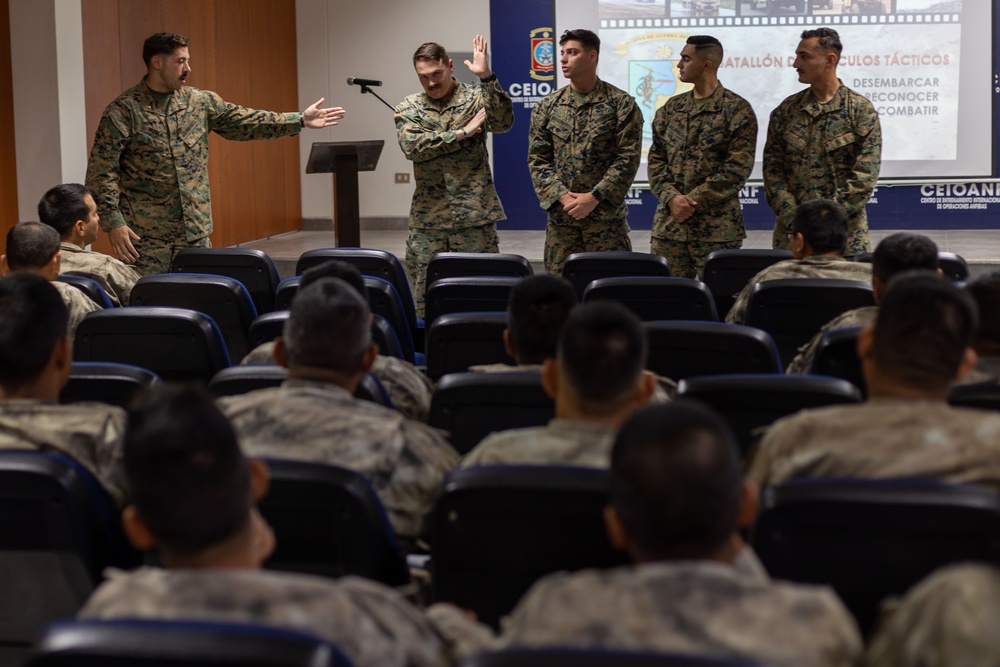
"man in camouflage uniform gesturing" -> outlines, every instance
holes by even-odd
[[[718,80],[717,71],[723,57],[723,47],[716,38],[705,35],[689,37],[678,62],[679,80],[695,85],[693,90],[671,98],[656,112],[653,122],[653,142],[648,155],[648,171],[651,188],[659,203],[652,233],[652,252],[668,258],[673,275],[697,279],[707,255],[715,250],[740,247],[746,235],[738,194],[753,168],[757,134],[756,117],[749,103],[740,96],[724,88]]]
[[[399,144],[407,159],[413,161],[416,186],[411,205],[406,246],[406,265],[418,313],[422,317],[427,264],[436,252],[450,251],[473,252],[499,252],[496,222],[507,219],[492,180],[486,143],[486,132],[501,133],[510,130],[514,121],[512,100],[500,85],[487,62],[487,41],[478,34],[473,41],[474,59],[464,63],[482,81],[479,86],[462,83],[453,78],[454,65],[443,46],[431,42],[421,45],[413,55],[413,63],[424,92],[408,96],[394,110]]]
[[[768,203],[777,216],[773,234],[773,248],[788,248],[787,230],[796,206],[804,201],[819,198],[831,199],[843,205],[849,215],[849,238],[846,256],[850,257],[871,251],[865,205],[876,185],[880,169],[882,138],[878,114],[868,99],[844,86],[837,76],[836,68],[841,56],[842,46],[838,33],[829,27],[803,31],[793,65],[799,73],[799,82],[810,84],[809,88],[787,98],[771,113],[763,159],[764,186]]]
[[[640,161],[643,117],[636,102],[629,94],[599,79],[596,73],[601,40],[590,30],[565,31],[560,39],[562,72],[571,83],[546,97],[532,112],[529,134],[528,164],[540,206],[548,212],[544,261],[547,272],[560,274],[567,257],[574,252],[603,250],[631,250],[625,196],[636,174]]]
[[[105,109],[97,130],[87,170],[86,185],[96,200],[103,230],[109,235],[114,255],[144,275],[168,271],[173,254],[186,247],[210,247],[209,235],[213,230],[208,173],[209,131],[213,131],[230,140],[267,139],[295,135],[304,127],[321,128],[336,124],[345,112],[340,107],[321,109],[322,98],[302,112],[281,113],[248,109],[224,101],[218,94],[185,86],[191,70],[187,38],[171,33],[157,33],[146,39],[142,55],[148,71],[141,83],[124,92]]]

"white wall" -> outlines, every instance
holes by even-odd
[[[328,130],[303,132],[301,142],[303,218],[330,218],[332,214],[332,180],[330,175],[305,175],[304,168],[312,142],[378,139],[386,140],[377,170],[359,176],[361,217],[407,217],[413,191],[412,164],[404,158],[397,144],[392,112],[373,96],[360,94],[360,88],[346,85],[346,79],[351,76],[382,80],[384,85],[376,90],[393,107],[406,96],[421,89],[412,65],[412,54],[422,42],[436,41],[452,52],[471,51],[473,39],[477,33],[489,36],[489,0],[468,0],[458,3],[447,0],[296,0],[299,89],[301,108],[325,95],[328,104],[346,108],[347,116],[339,125]],[[411,172],[411,184],[394,184],[395,172]],[[456,62],[456,69],[465,67],[461,62]]]

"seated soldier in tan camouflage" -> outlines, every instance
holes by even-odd
[[[788,278],[832,278],[871,281],[871,265],[863,262],[853,262],[844,258],[848,237],[848,214],[840,204],[831,200],[815,199],[801,203],[796,209],[787,235],[790,241],[793,259],[780,261],[760,271],[736,297],[734,304],[726,317],[726,322],[742,324],[745,320],[749,299],[755,285],[765,281]]]
[[[39,275],[48,280],[58,292],[68,310],[67,332],[71,340],[74,338],[77,326],[88,313],[103,309],[77,288],[57,280],[61,265],[61,253],[58,233],[53,228],[38,222],[22,222],[8,231],[6,242],[6,254],[0,257],[0,268],[5,275],[11,272],[26,272]]]
[[[124,467],[134,502],[123,511],[126,534],[138,549],[158,548],[166,569],[144,567],[129,573],[116,572],[93,594],[79,616],[102,619],[127,618],[245,622],[272,625],[307,632],[336,644],[356,667],[412,666],[417,667],[443,667],[451,662],[445,645],[424,615],[393,590],[373,581],[351,576],[334,581],[310,575],[262,571],[262,564],[275,547],[273,533],[253,506],[268,490],[268,470],[262,462],[244,459],[230,424],[206,395],[195,389],[171,387],[150,389],[130,410],[124,448]]]
[[[72,345],[67,335],[68,311],[52,283],[32,273],[20,272],[0,279],[0,449],[39,450],[67,455],[80,463],[95,475],[116,501],[122,502],[124,486],[121,477],[121,440],[126,414],[120,408],[99,403],[77,403],[62,406],[58,402],[60,392],[68,380],[72,365]]]
[[[131,290],[141,276],[136,270],[113,257],[101,253],[89,251],[85,248],[98,239],[99,221],[96,204],[90,192],[81,184],[69,183],[55,186],[45,193],[38,205],[39,220],[55,229],[60,237],[60,273],[89,277],[100,283],[116,307],[128,305]]]

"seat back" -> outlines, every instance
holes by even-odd
[[[487,435],[493,432],[515,428],[544,425],[555,416],[555,404],[541,386],[540,371],[513,371],[487,373],[470,372],[445,375],[437,381],[432,397],[428,420],[429,425],[449,432],[451,445],[460,454],[466,454]]]
[[[275,292],[275,310],[288,310],[294,297],[298,290],[301,279],[301,276],[294,276],[280,281]]]
[[[626,563],[625,554],[614,549],[606,536],[602,514],[608,502],[609,474],[607,470],[556,466],[484,466],[458,469],[447,475],[432,515],[431,544],[432,595],[435,601],[446,601],[475,612],[479,620],[496,627],[501,617],[510,612],[525,591],[540,577],[556,571],[615,566]]]
[[[617,301],[627,307],[644,321],[677,320],[695,320],[718,321],[713,295],[701,281],[677,277],[643,277],[625,277],[603,278],[592,281],[584,290],[583,303],[599,300]]]
[[[29,645],[46,625],[57,619],[74,615],[101,581],[104,568],[109,566],[128,567],[138,564],[138,557],[125,540],[117,508],[95,477],[81,465],[68,457],[45,451],[0,451],[0,591],[0,646]]]
[[[773,486],[763,490],[761,511],[753,533],[752,544],[771,575],[780,579],[831,585],[855,617],[864,635],[871,632],[880,601],[889,595],[900,595],[939,567],[958,561],[975,560],[1000,563],[1000,495],[983,490],[922,480],[807,479]]]
[[[67,274],[61,274],[56,278],[60,282],[65,283],[73,286],[80,290],[86,295],[95,303],[103,308],[113,308],[114,304],[110,297],[101,285],[94,279],[83,275]]]
[[[244,286],[237,280],[224,276],[205,274],[175,273],[144,276],[134,285],[130,299],[132,306],[165,306],[195,310],[212,318],[222,333],[230,357],[236,364],[249,351],[247,335],[251,324],[257,315],[252,299]]]
[[[506,313],[511,289],[522,279],[515,277],[472,276],[445,278],[430,284],[425,295],[425,320],[429,328],[439,316],[454,313],[489,312]]]
[[[810,372],[817,375],[825,375],[844,379],[852,383],[861,391],[864,397],[867,393],[861,362],[857,348],[858,337],[862,327],[849,327],[829,330],[823,333],[815,351]]]
[[[983,409],[1000,411],[1000,384],[990,381],[981,383],[953,386],[950,391],[948,401],[952,406]]]
[[[678,381],[690,377],[705,375],[736,374],[781,373],[777,350],[769,334],[753,327],[715,322],[683,321],[643,322],[648,342],[648,355],[647,368],[662,376]]]
[[[181,250],[172,258],[170,273],[187,273],[210,274],[230,277],[238,281],[246,288],[252,299],[257,313],[266,313],[274,310],[274,295],[279,282],[279,276],[273,260],[264,252],[257,249],[256,248],[190,248]]]
[[[365,276],[364,281],[371,312],[384,318],[396,335],[401,353],[401,358],[412,363],[422,363],[423,355],[418,358],[414,345],[414,339],[400,298],[394,287],[383,279]]]
[[[762,428],[768,426],[778,419],[804,409],[839,404],[859,403],[863,400],[860,391],[848,381],[831,377],[804,375],[776,375],[720,375],[689,378],[678,382],[678,395],[696,399],[715,409],[727,420],[736,435],[742,454],[746,454]]]
[[[74,360],[114,362],[147,368],[166,381],[198,381],[207,383],[217,371],[230,365],[229,357],[221,333],[212,318],[196,311],[182,308],[133,306],[90,313],[78,326],[74,342]]]
[[[619,651],[615,650],[560,648],[515,648],[498,651],[478,653],[461,662],[459,667],[765,667],[759,663],[736,657],[715,657],[685,654]]]
[[[239,395],[260,389],[278,386],[287,378],[288,370],[276,364],[253,364],[255,365],[235,366],[222,369],[213,376],[208,386],[209,392],[218,397]]]
[[[366,577],[395,587],[409,582],[409,573],[382,504],[367,480],[359,473],[340,467],[314,462],[268,459],[271,476],[269,492],[259,504],[261,513],[275,531],[277,548],[264,566],[270,569],[309,573],[334,578],[350,574]]]
[[[525,257],[515,254],[451,252],[440,252],[434,254],[427,267],[426,280],[427,287],[437,280],[453,277],[489,276],[526,277],[534,274],[530,263]]]
[[[283,333],[284,324],[289,315],[289,310],[278,310],[258,316],[250,326],[248,337],[251,350],[265,343],[272,342]],[[385,318],[374,313],[371,328],[373,342],[377,344],[381,355],[403,358],[401,345],[395,332]]]
[[[429,327],[427,333],[426,365],[428,377],[435,381],[446,374],[466,371],[474,365],[501,363],[513,364],[514,360],[507,354],[503,339],[503,332],[507,327],[507,317],[505,313],[454,313],[440,316]]]
[[[824,278],[790,278],[772,280],[756,284],[751,292],[744,324],[762,329],[770,333],[776,344],[783,367],[793,360],[799,347],[809,342],[825,324],[844,312],[852,309],[875,305],[871,284],[862,281]]]
[[[314,636],[273,626],[213,621],[148,620],[144,619],[88,620],[64,621],[48,628],[38,643],[37,652],[26,664],[32,667],[349,667],[351,663],[336,647]]]
[[[124,406],[128,404],[137,391],[145,387],[160,383],[161,379],[154,373],[144,368],[124,364],[101,362],[73,362],[68,382],[60,392],[59,402],[64,404],[88,401],[97,401],[113,405]]]
[[[706,258],[702,274],[702,280],[713,294],[719,319],[724,320],[735,300],[735,296],[762,270],[780,261],[793,258],[791,251],[783,249],[725,249],[712,252]]]
[[[562,276],[571,282],[576,290],[578,298],[582,300],[585,288],[593,281],[602,278],[640,276],[659,276],[668,277],[672,275],[667,260],[661,256],[652,254],[628,251],[597,251],[593,252],[572,253],[567,259],[564,266]]]

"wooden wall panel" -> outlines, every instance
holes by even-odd
[[[193,86],[214,91],[230,102],[248,107],[293,112],[298,106],[294,0],[82,0],[85,31],[85,66],[87,105],[87,124],[90,145],[104,107],[123,90],[136,84],[146,72],[141,59],[142,40],[156,31],[173,31],[189,37],[192,72],[188,81]],[[212,135],[210,169],[215,227],[212,244],[223,247],[301,228],[301,205],[298,140],[290,137],[276,141],[232,142]],[[108,249],[99,242],[98,249]]]
[[[5,242],[7,231],[18,222],[18,205],[13,100],[12,69],[9,12],[9,0],[0,0],[0,253],[5,252]]]

